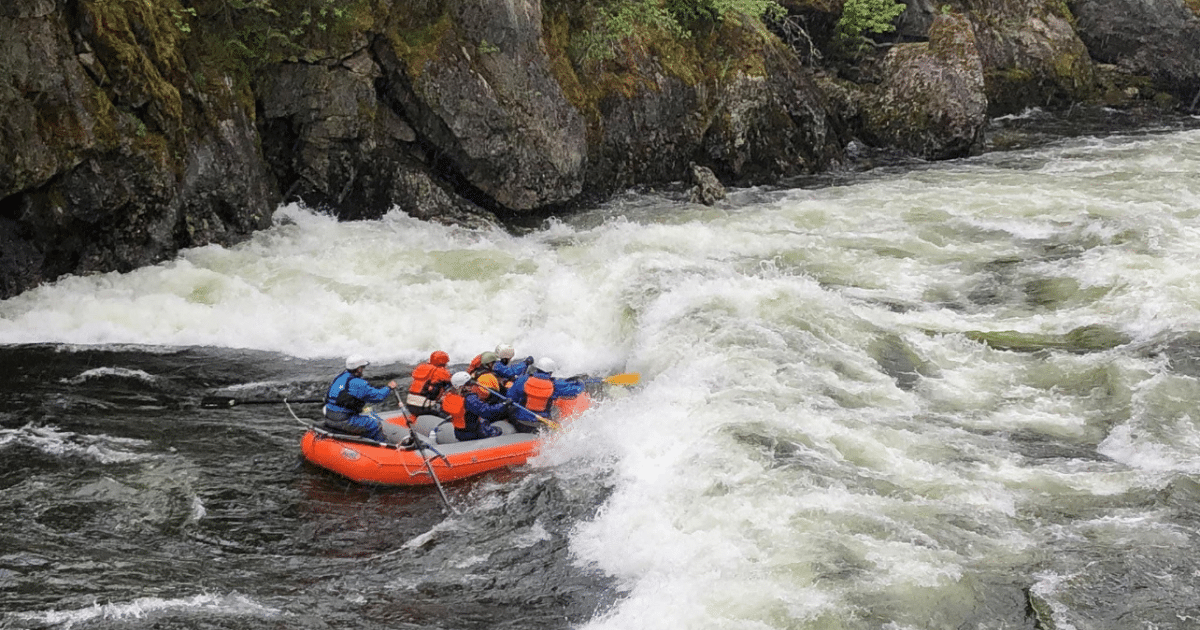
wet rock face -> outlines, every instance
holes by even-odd
[[[586,190],[603,194],[636,185],[687,180],[693,162],[706,166],[728,185],[743,185],[775,182],[782,177],[819,172],[842,157],[844,140],[810,69],[803,66],[798,56],[778,41],[764,42],[759,32],[730,23],[722,24],[722,37],[712,50],[699,44],[684,53],[696,57],[683,63],[692,74],[685,79],[678,71],[680,59],[667,59],[634,49],[621,52],[624,76],[636,88],[602,94],[595,103],[594,135],[598,140],[591,143]],[[743,57],[731,58],[724,47],[742,51]]]
[[[1175,95],[1190,111],[1196,111],[1200,94],[1200,18],[1197,14],[1197,4],[1170,0],[1076,0],[1069,4],[1077,19],[1077,30],[1092,56],[1098,61],[1115,65],[1125,71],[1150,77],[1159,89]]]
[[[437,147],[446,163],[465,183],[506,209],[519,212],[568,201],[581,192],[586,154],[585,126],[581,115],[570,105],[550,69],[550,60],[542,43],[542,13],[540,0],[513,0],[504,4],[481,0],[455,0],[447,3],[449,16],[456,28],[444,30],[433,54],[422,60],[416,68],[385,55],[381,57],[394,96],[420,137]]]
[[[89,107],[89,98],[96,95],[97,89],[76,54],[69,38],[65,15],[49,0],[39,2],[7,4],[0,11],[0,38],[5,44],[0,50],[0,108],[4,113],[0,120],[0,194],[0,199],[47,181],[55,174],[80,162],[80,153],[100,143],[98,133],[106,113],[99,107]],[[84,53],[93,60],[94,54]]]
[[[962,16],[940,15],[933,22],[928,43],[901,44],[891,48],[883,63],[883,84],[864,108],[863,134],[874,144],[899,147],[921,157],[941,159],[966,155],[974,148],[987,118],[987,99],[985,94],[983,69],[969,22]]]
[[[768,48],[762,53],[764,72],[762,76],[745,73],[732,75],[716,91],[718,105],[711,126],[705,130],[704,149],[709,162],[731,181],[742,185],[774,182],[783,177],[823,171],[842,157],[844,143],[829,111],[829,105],[809,70],[801,66],[794,56]]]
[[[0,11],[0,106],[5,112],[0,122],[0,266],[0,299],[69,273],[127,270],[162,260],[184,247],[213,243],[232,243],[267,225],[278,194],[258,154],[251,117],[234,105],[229,83],[218,82],[201,91],[181,80],[183,59],[173,43],[179,32],[148,4],[130,8],[81,0],[69,10],[65,3],[47,1],[8,3]],[[185,113],[183,103],[197,104],[204,114],[197,119]]]
[[[1094,97],[1095,87],[1094,67],[1087,49],[1073,28],[1072,17],[1063,4],[1044,0],[1006,0],[1000,3],[989,0],[961,0],[965,13],[971,21],[984,69],[990,116],[1019,112],[1028,107],[1069,107],[1072,103]]]

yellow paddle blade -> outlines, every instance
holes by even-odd
[[[623,373],[604,378],[602,382],[618,385],[637,385],[640,381],[640,373]]]

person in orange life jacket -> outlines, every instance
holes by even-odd
[[[384,400],[396,386],[395,381],[389,382],[386,387],[372,387],[363,377],[365,367],[370,364],[364,357],[352,356],[345,360],[345,370],[334,379],[326,394],[324,412],[324,424],[330,429],[363,437],[380,442],[387,441],[378,420],[362,413],[367,403],[379,402]]]
[[[449,414],[454,427],[456,440],[463,441],[499,436],[503,433],[499,428],[491,426],[492,421],[505,419],[510,403],[506,401],[492,405],[485,401],[492,395],[477,385],[470,385],[471,377],[467,372],[461,371],[454,374],[451,381],[452,389],[444,395],[442,402],[443,411]]]
[[[476,380],[485,375],[493,375],[499,385],[494,390],[502,394],[506,392],[506,388],[500,384],[500,378],[493,369],[498,363],[498,357],[494,352],[486,351],[474,358],[466,371]]]
[[[470,363],[466,371],[474,378],[484,373],[492,371],[493,366],[498,359],[497,354],[491,351],[486,351],[475,357]]]
[[[533,363],[533,358],[529,357],[522,362],[513,362],[514,351],[511,345],[505,344],[499,344],[494,352],[486,351],[474,358],[469,365],[467,371],[473,376],[477,377],[487,371],[496,374],[501,386],[501,393],[506,392],[508,384],[524,373],[527,367]]]
[[[427,415],[444,416],[437,401],[445,390],[451,385],[451,375],[445,368],[449,361],[448,354],[440,350],[432,352],[428,361],[417,366],[412,373],[412,382],[405,400],[406,407],[414,416]]]
[[[509,391],[510,398],[517,406],[513,412],[514,425],[520,432],[535,432],[540,425],[535,414],[549,419],[553,410],[552,405],[556,398],[577,396],[585,390],[585,384],[574,380],[553,378],[552,373],[558,368],[552,358],[542,357],[537,360],[527,374],[520,377],[515,381]]]

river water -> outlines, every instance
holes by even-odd
[[[633,194],[518,236],[429,225],[394,212],[377,221],[342,223],[296,205],[279,208],[274,226],[236,248],[202,247],[133,273],[69,277],[0,303],[0,627],[8,628],[797,629],[1180,629],[1200,627],[1200,412],[1200,130],[1178,129],[1084,136],[952,162],[873,169],[790,188],[735,190],[717,207],[696,206],[667,193]],[[374,383],[402,376],[436,348],[461,363],[501,342],[558,360],[562,373],[640,373],[638,387],[615,387],[524,467],[446,486],[449,510],[434,489],[364,488],[302,463],[300,425],[283,404],[263,402],[213,410],[197,406],[206,394],[267,401],[318,396],[348,353],[366,354]],[[293,404],[298,417],[316,417],[312,404]]]

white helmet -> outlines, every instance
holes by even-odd
[[[512,345],[502,343],[497,346],[494,353],[501,359],[510,359],[514,357],[515,351]]]
[[[557,369],[557,365],[555,361],[548,357],[541,357],[534,362],[534,367],[538,370],[548,373],[552,373]]]
[[[461,387],[471,380],[470,374],[464,371],[460,371],[453,374],[451,378],[451,385],[454,387]]]
[[[360,355],[352,355],[346,359],[345,366],[347,370],[352,370],[369,365],[369,361]]]

